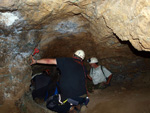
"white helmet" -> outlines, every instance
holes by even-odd
[[[91,64],[92,63],[98,63],[98,59],[95,57],[93,57],[89,59],[89,63]]]
[[[83,60],[85,58],[85,54],[83,50],[77,50],[74,54],[79,57]]]

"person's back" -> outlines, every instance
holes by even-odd
[[[85,79],[86,75],[86,71],[84,66],[83,65],[82,61],[76,58],[57,58],[57,67],[60,69],[61,73],[60,84],[60,88],[61,92],[62,100],[69,98],[71,98],[84,95],[85,93],[86,95]]]

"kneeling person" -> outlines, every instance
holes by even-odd
[[[73,57],[67,58],[64,57],[60,58],[50,59],[52,58],[36,60],[31,56],[32,60],[31,66],[33,64],[39,63],[40,64],[50,64],[57,65],[57,68],[59,68],[61,74],[59,82],[60,89],[60,93],[61,92],[59,96],[53,96],[48,99],[47,104],[47,108],[56,112],[61,113],[65,113],[72,110],[72,105],[79,105],[85,103],[86,103],[86,97],[87,93],[86,88],[86,82],[85,82],[87,74],[86,73],[86,69],[84,65],[83,66],[83,62],[85,55],[85,54],[83,50],[78,50],[74,53]]]
[[[91,67],[90,71],[90,75],[89,73],[88,77],[91,81],[92,79],[95,89],[103,89],[110,85],[110,81],[112,77],[112,73],[107,69],[105,67],[98,64],[98,59],[94,57],[93,57],[88,60],[88,61]]]

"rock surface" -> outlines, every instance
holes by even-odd
[[[83,49],[86,53],[86,59],[95,55],[101,62],[101,63],[114,72],[116,76],[114,77],[116,81],[131,81],[146,70],[149,70],[149,64],[150,38],[150,24],[149,26],[150,18],[150,0],[128,0],[124,1],[120,0],[0,0],[0,70],[0,107],[5,108],[8,104],[16,106],[16,112],[18,105],[14,102],[18,101],[29,88],[32,71],[30,65],[29,56],[32,54],[35,47],[40,48],[40,53],[34,57],[36,58],[47,57],[59,57],[64,56],[71,57],[73,53],[76,49]],[[7,113],[8,109],[3,109],[3,111]],[[87,68],[89,68],[87,63],[85,62]],[[146,51],[144,52],[137,52],[139,51]]]

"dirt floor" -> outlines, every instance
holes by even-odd
[[[101,90],[102,89],[95,90],[91,93],[89,93],[90,101],[87,108],[83,107],[81,110],[81,113],[150,113],[150,87],[144,86],[143,87],[128,85],[112,84],[111,86],[105,89]],[[17,109],[11,108],[10,109],[11,105],[4,108],[7,108],[5,109],[1,109],[0,113],[20,113]],[[44,113],[44,111],[39,109],[38,110],[36,113]],[[33,111],[35,111],[36,110],[35,108],[32,107]],[[52,112],[47,109],[50,113],[52,113]],[[46,110],[46,107],[45,108]]]
[[[89,94],[90,100],[89,105],[88,103],[88,108],[84,109],[82,109],[82,113],[150,113],[150,87],[145,87],[141,88],[134,86],[122,86],[118,84],[115,85],[115,84],[103,90],[96,90],[92,93]]]

